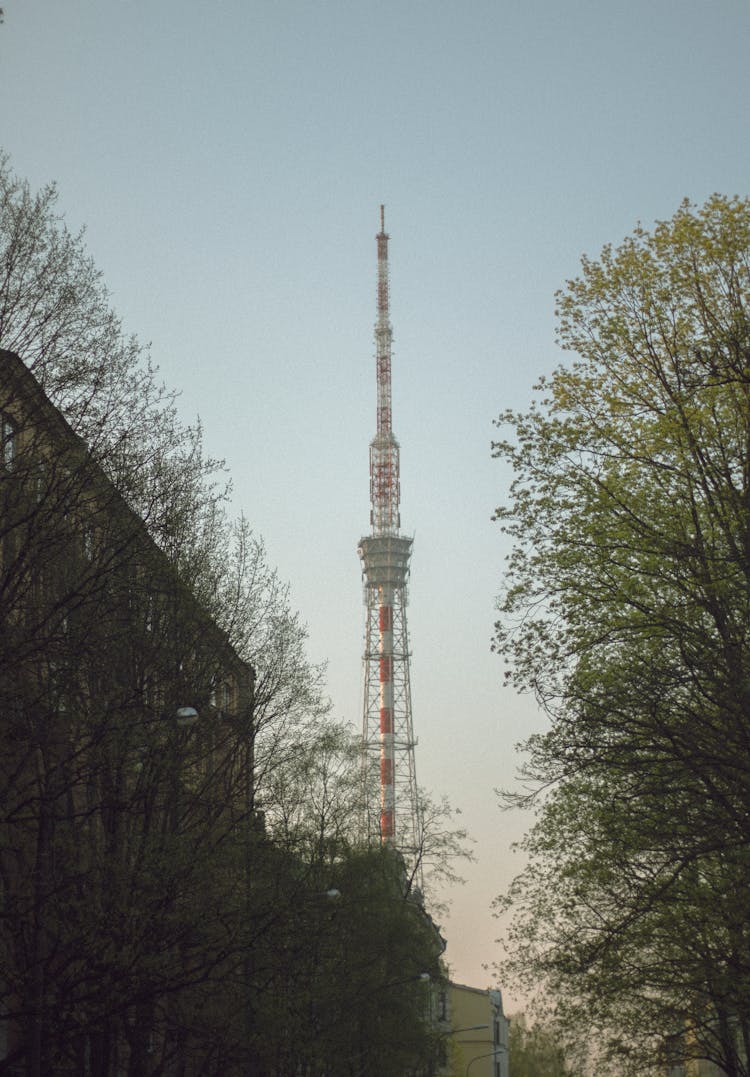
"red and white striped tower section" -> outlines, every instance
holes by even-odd
[[[392,843],[408,857],[418,849],[420,828],[412,720],[408,638],[406,614],[408,569],[413,539],[399,535],[400,519],[399,445],[392,430],[391,386],[391,356],[392,334],[389,313],[388,236],[384,226],[384,209],[381,205],[381,229],[377,237],[377,319],[375,327],[377,395],[376,433],[370,444],[371,535],[361,538],[358,551],[362,564],[366,612],[364,670],[363,748],[369,792],[380,786],[378,811],[368,798],[368,829],[384,842]]]

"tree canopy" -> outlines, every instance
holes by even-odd
[[[565,1052],[558,1040],[553,1029],[540,1024],[528,1024],[523,1013],[510,1017],[508,1049],[509,1070],[513,1077],[571,1077],[576,1071],[566,1058]]]
[[[533,692],[551,719],[550,731],[530,738],[524,776],[542,806],[526,843],[531,862],[502,903],[515,907],[515,960],[530,978],[544,977],[572,1021],[578,1012],[602,1032],[613,1052],[636,1053],[645,1067],[663,1044],[712,1059],[729,1074],[746,1074],[750,1027],[750,940],[744,899],[750,876],[750,201],[716,195],[699,208],[684,202],[672,218],[648,231],[640,227],[618,247],[606,246],[556,297],[560,344],[576,356],[537,385],[538,397],[527,414],[504,413],[498,422],[512,433],[493,448],[515,468],[510,500],[495,515],[513,542],[495,642],[515,686]]]

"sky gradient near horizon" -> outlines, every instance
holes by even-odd
[[[128,331],[149,342],[166,384],[179,389],[185,419],[201,415],[208,452],[226,459],[234,484],[234,502],[260,534],[310,629],[310,657],[327,661],[334,713],[360,726],[363,607],[357,544],[369,528],[368,444],[375,430],[374,320],[379,205],[385,203],[390,244],[394,430],[401,444],[403,530],[414,537],[409,611],[419,783],[461,809],[478,856],[443,923],[454,979],[479,987],[501,984],[500,923],[489,908],[522,864],[511,848],[530,819],[499,811],[494,789],[514,783],[516,743],[545,722],[532,701],[504,688],[502,663],[489,648],[507,546],[491,514],[507,494],[509,474],[490,454],[494,419],[503,408],[527,408],[536,379],[565,358],[555,346],[554,292],[576,273],[581,257],[674,213],[682,199],[749,193],[750,3],[746,0],[384,0],[379,5],[356,0],[5,0],[0,36],[0,145],[33,188],[57,181],[60,207],[73,231],[86,224],[87,244]]]

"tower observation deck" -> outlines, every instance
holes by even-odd
[[[358,551],[361,560],[366,612],[363,664],[364,686],[362,742],[365,767],[366,809],[369,834],[398,847],[408,859],[419,848],[420,826],[412,720],[410,664],[406,609],[412,538],[400,535],[399,445],[393,433],[391,391],[392,333],[389,311],[388,239],[384,224],[384,206],[380,207],[381,229],[377,236],[377,320],[375,326],[375,346],[377,397],[376,432],[370,444],[371,533],[360,540]]]

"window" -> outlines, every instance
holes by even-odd
[[[4,468],[9,471],[12,468],[15,456],[16,446],[16,434],[14,425],[6,414],[0,413],[0,460]]]
[[[44,464],[38,463],[30,470],[29,477],[29,488],[34,501],[37,505],[41,504],[47,496],[49,491],[49,480]]]
[[[156,629],[156,601],[153,594],[149,594],[146,599],[146,604],[144,626],[146,632],[150,634],[154,633]]]
[[[88,525],[83,525],[81,533],[81,544],[84,557],[89,561],[94,560],[95,548],[95,538],[93,528]]]
[[[63,715],[68,711],[67,693],[68,671],[66,665],[63,661],[56,659],[49,659],[49,684],[53,700],[58,714]]]
[[[209,700],[210,705],[215,708],[221,713],[230,712],[232,709],[234,696],[232,683],[222,680],[215,683],[211,690]]]

